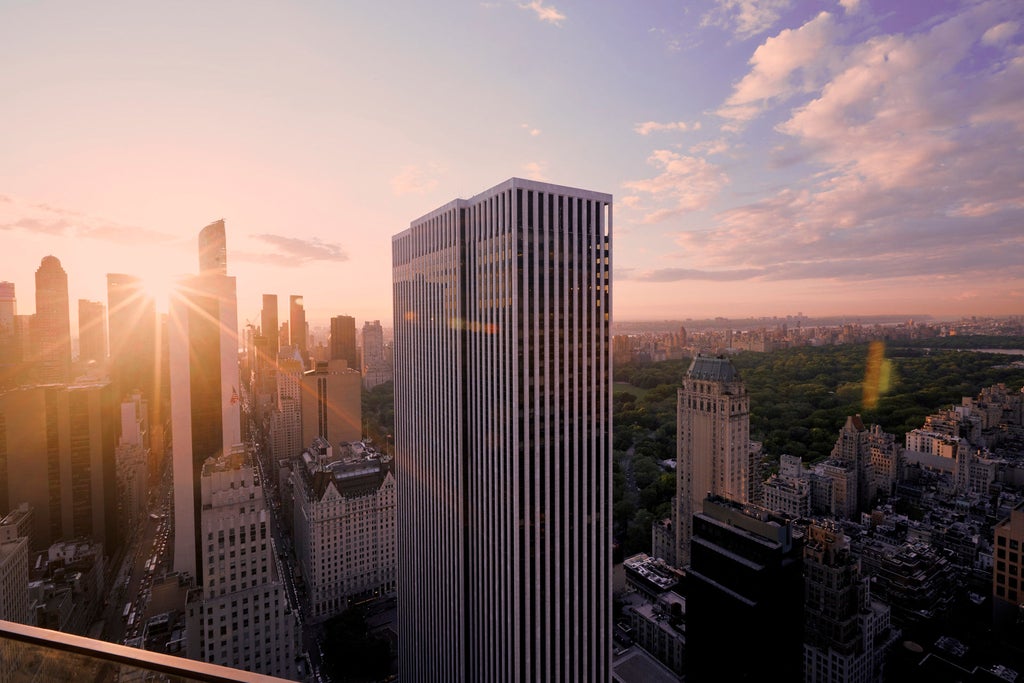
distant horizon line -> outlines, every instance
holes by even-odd
[[[922,313],[876,314],[858,314],[842,313],[813,315],[799,313],[782,315],[713,316],[697,317],[635,317],[621,318],[613,316],[612,324],[650,324],[748,322],[782,322],[798,320],[805,321],[827,321],[842,320],[848,322],[902,322],[906,321],[939,323],[944,322],[956,322],[973,319],[982,320],[1010,320],[1024,318],[1024,314],[956,314],[942,315]],[[329,317],[326,322],[309,320],[307,311],[307,322],[310,326],[329,327]],[[382,327],[388,327],[393,322],[392,318],[378,317],[365,320],[380,320]]]
[[[1024,317],[1024,314],[1005,314],[1001,315],[989,314],[957,314],[941,315],[921,313],[907,314],[898,313],[894,314],[853,314],[849,313],[817,314],[813,315],[799,313],[797,314],[775,315],[719,316],[693,317],[667,317],[663,318],[645,317],[615,318],[614,323],[714,322],[733,321],[776,321],[799,320],[826,320],[843,319],[853,322],[867,320],[919,321],[924,322],[955,322],[971,319],[1010,320]]]

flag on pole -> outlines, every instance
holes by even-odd
[[[230,400],[231,405],[236,405],[239,401],[239,397],[236,389],[233,385],[232,392]]]

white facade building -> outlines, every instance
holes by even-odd
[[[297,679],[298,624],[295,612],[288,603],[271,534],[270,519],[262,489],[257,482],[247,455],[243,450],[208,459],[201,472],[201,533],[204,586],[190,590],[186,612],[188,658],[289,679]]]
[[[417,220],[393,239],[395,420],[398,499],[398,588],[399,670],[402,681],[609,680],[611,676],[611,290],[612,197],[607,194],[513,178],[468,200],[456,199]]]
[[[335,450],[324,439],[316,438],[297,463],[292,474],[292,489],[294,493],[294,538],[296,553],[307,589],[310,616],[318,621],[348,609],[350,601],[394,594],[396,586],[396,485],[390,456],[375,452],[359,442],[342,444]]]
[[[270,416],[270,426],[269,435],[272,460],[278,463],[286,459],[298,456],[302,449],[302,406],[301,397],[304,368],[302,362],[294,358],[281,358],[278,362],[278,369],[276,374],[277,386],[277,395],[275,404]]]
[[[677,542],[676,562],[679,567],[688,566],[690,559],[690,544],[693,534],[693,516],[701,511],[704,499],[710,494],[741,503],[749,502],[752,450],[749,435],[749,398],[742,380],[730,361],[723,357],[696,356],[691,364],[677,393],[677,458],[676,517],[673,521]]]
[[[765,483],[763,487],[763,505],[771,511],[794,518],[807,517],[811,515],[811,487],[810,482],[807,478],[791,477],[782,476],[781,473],[772,475]]]
[[[0,620],[29,624],[29,603],[28,536],[19,536],[17,525],[0,525]]]

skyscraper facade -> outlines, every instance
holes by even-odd
[[[333,445],[345,442],[359,441],[362,437],[361,402],[361,378],[359,372],[339,360],[317,362],[316,368],[305,372],[302,378],[302,385],[299,392],[302,427],[302,445],[310,444],[317,437],[321,437]]]
[[[833,681],[852,683],[879,683],[885,680],[884,671],[885,657],[898,632],[891,628],[889,607],[871,598],[871,581],[869,576],[862,572],[859,558],[851,551],[849,539],[833,520],[814,522],[806,528],[803,551],[804,597],[803,601],[805,634],[804,651],[804,683],[825,683]]]
[[[22,359],[21,348],[22,344],[18,330],[18,321],[14,283],[5,281],[0,283],[0,389],[12,387],[17,384],[22,373]]]
[[[310,617],[317,621],[342,612],[353,602],[394,594],[396,557],[395,536],[395,480],[390,456],[378,452],[360,442],[332,446],[318,436],[296,461],[290,477],[295,509],[293,516],[295,551],[305,583]]]
[[[672,521],[676,534],[676,566],[685,567],[690,562],[690,542],[693,532],[693,515],[701,511],[704,498],[710,494],[741,503],[748,502],[751,452],[749,433],[749,397],[738,372],[727,358],[698,356],[692,362],[677,393],[677,455],[676,518]]]
[[[360,368],[357,355],[355,319],[350,316],[340,315],[331,318],[330,339],[330,360],[344,360],[348,362],[348,366],[358,372]]]
[[[231,452],[241,441],[236,287],[235,278],[223,273],[215,256],[219,251],[208,246],[223,241],[223,221],[205,227],[200,234],[201,263],[206,270],[199,275],[181,279],[169,305],[169,343],[175,525],[174,570],[192,575],[200,585],[204,580],[199,564],[201,491],[200,484],[203,464],[208,458]]]
[[[1022,604],[1024,604],[1024,587],[1018,581],[1018,576],[1024,576],[1024,557],[1021,553],[1021,549],[1024,545],[1024,503],[1019,503],[1010,511],[1010,515],[994,526],[994,565],[992,575],[992,598],[993,622],[999,630],[1005,630],[1021,622]]]
[[[304,373],[302,363],[296,359],[283,359],[278,362],[276,377],[276,400],[270,415],[269,435],[272,460],[279,463],[286,459],[298,456],[303,449],[302,438],[302,406],[301,397]]]
[[[365,321],[362,331],[362,344],[361,355],[363,382],[364,386],[368,389],[393,379],[392,366],[389,356],[386,352],[382,327],[379,320]]]
[[[27,536],[19,535],[17,527],[13,525],[0,525],[0,620],[29,624],[35,622],[30,622],[29,593],[29,544]]]
[[[611,628],[611,195],[513,178],[470,199],[456,199],[417,220],[393,238],[396,465],[398,500],[399,671],[404,681],[610,680]]]
[[[36,310],[32,324],[32,351],[36,359],[36,376],[39,383],[67,383],[71,376],[71,349],[70,318],[67,275],[56,256],[45,256],[35,274],[36,286]]]
[[[308,368],[309,359],[306,319],[302,295],[291,295],[289,301],[289,309],[290,317],[289,321],[290,339],[290,344],[298,349],[304,366]]]
[[[278,300],[276,294],[263,294],[262,301],[263,303],[261,311],[261,332],[268,340],[268,346],[270,357],[276,361],[279,349]]]
[[[745,505],[717,496],[707,496],[694,516],[691,559],[686,572],[686,681],[762,681],[768,668],[773,679],[783,681],[803,681],[803,610],[802,544],[790,521],[756,506]]]
[[[105,308],[102,303],[82,299],[78,299],[79,334],[79,361],[101,363],[106,360],[106,333]]]
[[[15,320],[17,313],[15,289],[15,283],[4,281],[0,283],[0,334],[13,333]]]
[[[121,539],[117,523],[115,448],[117,443],[117,407],[109,382],[99,381],[79,384],[27,386],[0,394],[0,489],[0,513],[26,502],[33,507],[34,538],[47,545],[63,538],[90,536],[103,542],[106,549],[115,552]]]
[[[204,586],[189,591],[186,609],[187,657],[194,659],[292,680],[299,678],[296,662],[299,629],[295,611],[289,603],[279,570],[263,489],[246,452],[243,448],[207,460],[201,470],[201,497],[202,563],[208,576]]]

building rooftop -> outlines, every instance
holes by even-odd
[[[679,582],[679,577],[673,574],[662,560],[652,558],[645,554],[641,553],[624,559],[623,564],[624,569],[632,573],[640,579],[649,583],[654,587],[662,591],[667,591]]]
[[[667,667],[643,649],[637,646],[632,646],[614,659],[612,679],[614,683],[678,683],[680,679]]]
[[[210,457],[204,462],[202,470],[202,476],[209,476],[215,472],[229,471],[239,469],[248,464],[248,455],[244,448],[239,448],[227,453]]]
[[[698,355],[692,362],[687,372],[687,378],[712,381],[727,382],[739,379],[739,375],[729,359],[721,356],[715,357]]]
[[[360,495],[364,492],[378,488],[392,467],[392,457],[376,450],[366,442],[351,442],[341,443],[334,447],[320,437],[316,437],[311,446],[303,451],[301,460],[304,466],[297,469],[299,475],[318,500],[322,498],[329,483],[333,481],[338,492],[344,495]]]

